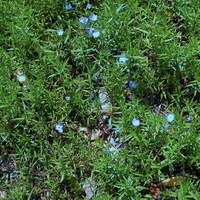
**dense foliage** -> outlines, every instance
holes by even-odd
[[[93,199],[179,199],[200,199],[199,176],[200,178],[200,135],[199,131],[200,99],[200,0],[175,0],[171,1],[159,0],[118,0],[114,1],[104,0],[91,1],[85,0],[81,1],[75,0],[70,2],[55,0],[47,0],[43,1],[35,0],[0,0],[0,60],[1,64],[0,73],[0,125],[1,129],[0,136],[0,171],[1,197],[5,193],[7,199],[84,199],[89,197],[84,187],[86,180],[91,179],[94,185],[88,184],[92,191]],[[151,184],[157,184],[172,176],[177,177],[183,177],[184,181],[175,187],[159,187],[158,197],[149,189]],[[118,140],[119,147],[110,141]],[[108,103],[102,102],[102,97]],[[98,131],[98,136],[92,135]]]

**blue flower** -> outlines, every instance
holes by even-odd
[[[21,83],[25,82],[26,81],[26,77],[23,75],[21,75],[17,77],[18,81]]]
[[[72,99],[68,96],[66,96],[65,99],[66,101],[70,101]]]
[[[57,123],[55,126],[55,130],[59,133],[63,133],[64,131],[64,124]]]
[[[132,125],[136,127],[140,125],[140,120],[136,118],[133,118],[132,121]]]
[[[57,33],[60,37],[61,36],[64,34],[64,30],[62,29],[58,30],[57,29]]]
[[[120,63],[126,63],[128,60],[128,58],[122,57],[120,57],[119,60]]]
[[[69,3],[70,4],[66,4],[65,9],[68,11],[72,9],[72,5]]]
[[[86,9],[91,9],[92,5],[91,4],[87,4]]]
[[[88,18],[86,17],[82,17],[78,19],[80,20],[79,21],[82,25],[83,23],[84,28],[89,28],[90,26],[89,21],[88,23]]]
[[[128,60],[128,58],[126,58],[124,53],[122,53],[119,58],[119,62],[122,63],[126,63]]]
[[[96,38],[100,36],[100,32],[98,30],[94,30],[92,34],[93,37]]]
[[[90,28],[87,32],[89,36],[94,36],[92,37],[96,38],[100,36],[100,32],[97,30],[93,28]]]
[[[186,121],[188,123],[192,122],[192,117],[191,116],[187,116]]]
[[[128,86],[130,89],[134,89],[137,88],[137,83],[134,81],[129,81]]]
[[[174,114],[169,114],[169,112],[166,116],[167,123],[168,122],[172,122],[173,121],[175,117]]]
[[[97,21],[98,16],[96,14],[92,13],[89,17],[90,20],[93,21]]]
[[[79,22],[82,24],[88,23],[88,18],[87,17],[83,17],[83,16],[79,18]]]
[[[88,23],[84,23],[83,26],[84,28],[89,29],[90,28],[90,24]]]
[[[87,30],[88,35],[92,37],[94,35],[92,35],[94,30],[95,29],[91,28]]]

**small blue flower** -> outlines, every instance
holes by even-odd
[[[92,13],[89,17],[90,20],[93,21],[97,21],[98,16],[96,14]]]
[[[87,17],[83,17],[83,16],[79,18],[79,22],[82,24],[88,23],[88,18]]]
[[[89,28],[91,29],[87,30],[87,32],[89,36],[94,36],[92,37],[96,38],[100,36],[100,32],[99,31],[94,29],[95,28]]]
[[[64,131],[64,124],[58,123],[55,125],[55,130],[59,133],[63,133]]]
[[[82,18],[79,18],[79,21],[82,25],[83,23],[84,28],[88,28],[87,29],[91,26],[90,25],[88,21],[88,18],[84,17],[80,17]]]
[[[200,136],[198,139],[198,142],[200,142]]]
[[[64,30],[62,29],[58,30],[57,29],[57,33],[60,37],[61,36],[64,34]]]
[[[119,60],[120,63],[126,63],[128,60],[128,58],[126,58],[120,57]]]
[[[137,83],[134,81],[129,81],[128,86],[130,89],[134,89],[137,88]]]
[[[68,96],[66,96],[65,99],[66,101],[70,101],[72,99]]]
[[[91,9],[92,5],[91,4],[87,4],[86,9]]]
[[[83,26],[84,28],[89,29],[90,28],[90,24],[88,23],[84,23]]]
[[[100,32],[98,30],[94,30],[92,34],[93,37],[96,38],[100,36]]]
[[[18,81],[21,83],[25,82],[26,81],[26,77],[23,75],[21,75],[17,77]]]
[[[192,117],[191,116],[187,116],[186,121],[188,123],[192,122]]]
[[[136,127],[140,125],[140,120],[136,118],[133,118],[132,121],[132,125]]]
[[[72,5],[69,3],[70,4],[66,4],[65,9],[68,11],[72,9]]]
[[[122,63],[126,63],[128,60],[128,58],[126,58],[124,53],[122,53],[119,58],[119,62]]]
[[[94,35],[92,35],[94,30],[95,29],[91,28],[87,30],[88,35],[92,37]]]
[[[169,114],[169,112],[166,116],[167,123],[168,122],[172,122],[173,121],[175,117],[174,114]]]

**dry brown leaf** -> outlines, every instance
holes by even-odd
[[[183,177],[170,177],[172,178],[168,178],[157,184],[156,187],[174,187],[178,185],[180,181],[181,183],[183,181],[187,178]]]
[[[93,141],[97,139],[99,139],[99,133],[95,132],[91,134],[90,140]]]

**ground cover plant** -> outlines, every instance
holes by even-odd
[[[33,0],[0,0],[0,57],[1,61],[0,76],[0,117],[1,121],[0,138],[0,198],[5,199],[124,199],[200,199],[199,179],[200,175],[200,134],[199,130],[200,102],[200,2],[196,0],[176,0],[172,1],[160,0],[138,0],[94,1],[82,0],[67,1],[49,0],[43,1]]]

